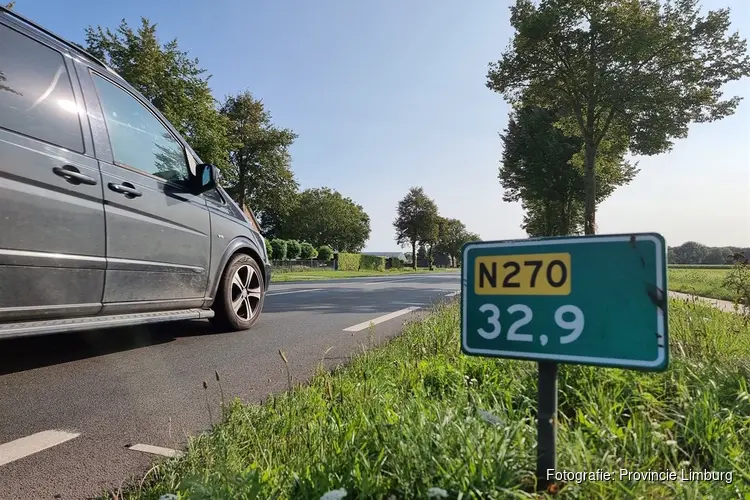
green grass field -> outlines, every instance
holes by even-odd
[[[432,272],[427,268],[418,268],[416,271],[411,268],[391,269],[384,271],[370,271],[366,270],[356,271],[342,271],[326,269],[322,270],[318,270],[311,268],[302,270],[298,269],[286,270],[273,270],[271,282],[279,282],[309,280],[315,280],[334,279],[358,277],[372,277],[416,273],[443,272],[459,272],[455,269],[435,268]]]
[[[440,498],[530,498],[534,483],[535,449],[536,367],[534,363],[469,357],[459,353],[459,311],[457,301],[439,306],[429,318],[407,326],[404,335],[383,346],[364,350],[349,364],[330,373],[322,371],[309,384],[270,399],[264,404],[245,405],[236,400],[228,407],[225,420],[211,431],[192,440],[184,458],[165,460],[154,467],[142,482],[117,497],[155,499],[168,492],[181,498],[258,498],[319,499],[325,492],[344,488],[347,498],[427,498],[430,490]],[[670,301],[671,366],[666,372],[659,374],[566,365],[560,369],[559,396],[558,468],[573,471],[613,471],[616,480],[561,484],[561,498],[719,498],[750,498],[750,327],[739,318],[696,303]],[[654,482],[619,479],[620,468],[636,471],[691,470],[732,471],[732,481]]]
[[[705,297],[733,301],[735,298],[731,290],[723,286],[723,282],[730,268],[683,268],[670,266],[668,270],[668,289],[675,291],[689,293]]]

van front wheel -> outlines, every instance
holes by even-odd
[[[256,261],[247,254],[237,254],[231,258],[224,271],[215,302],[213,308],[215,315],[212,321],[216,326],[237,331],[249,329],[257,320],[263,308],[264,296],[264,279],[262,271]]]

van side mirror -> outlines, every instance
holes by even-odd
[[[196,174],[192,181],[192,185],[195,192],[199,194],[206,192],[217,187],[217,181],[219,176],[217,168],[211,164],[200,164],[196,166]]]

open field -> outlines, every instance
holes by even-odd
[[[682,268],[669,265],[668,274],[668,287],[670,290],[712,298],[731,301],[735,299],[734,295],[730,289],[724,287],[723,282],[730,268]]]
[[[230,404],[224,422],[192,441],[185,456],[157,464],[142,484],[126,491],[124,497],[156,499],[163,493],[179,493],[179,498],[319,498],[329,490],[346,489],[346,498],[427,498],[431,488],[441,488],[449,498],[526,498],[534,483],[535,447],[536,368],[534,363],[469,357],[460,354],[458,333],[459,311],[457,302],[441,305],[425,320],[407,325],[404,335],[379,348],[365,350],[349,364],[329,373],[322,371],[307,385],[270,399],[263,405]],[[653,374],[567,365],[560,370],[560,425],[558,437],[558,468],[574,471],[613,471],[616,480],[564,484],[562,498],[739,498],[750,494],[750,399],[748,384],[750,372],[750,328],[738,317],[698,304],[670,300],[671,367],[665,373]],[[619,470],[732,471],[731,485],[728,481],[657,482],[620,479]]]
[[[682,269],[731,269],[733,266],[729,264],[720,265],[700,264],[668,264],[669,268]]]
[[[309,268],[309,270],[304,270],[294,269],[289,271],[281,269],[272,271],[272,282],[280,282],[310,280],[322,280],[342,278],[388,276],[396,274],[405,274],[454,271],[458,273],[458,269],[435,268],[432,272],[427,268],[418,268],[416,271],[411,268],[389,269],[385,271],[365,270],[356,271],[320,270]]]

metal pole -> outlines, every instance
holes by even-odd
[[[538,434],[537,457],[537,490],[547,490],[549,484],[554,483],[554,472],[556,468],[556,452],[558,385],[557,375],[558,367],[557,363],[551,362],[538,362],[538,413],[537,430]],[[548,480],[548,471],[550,475]]]

